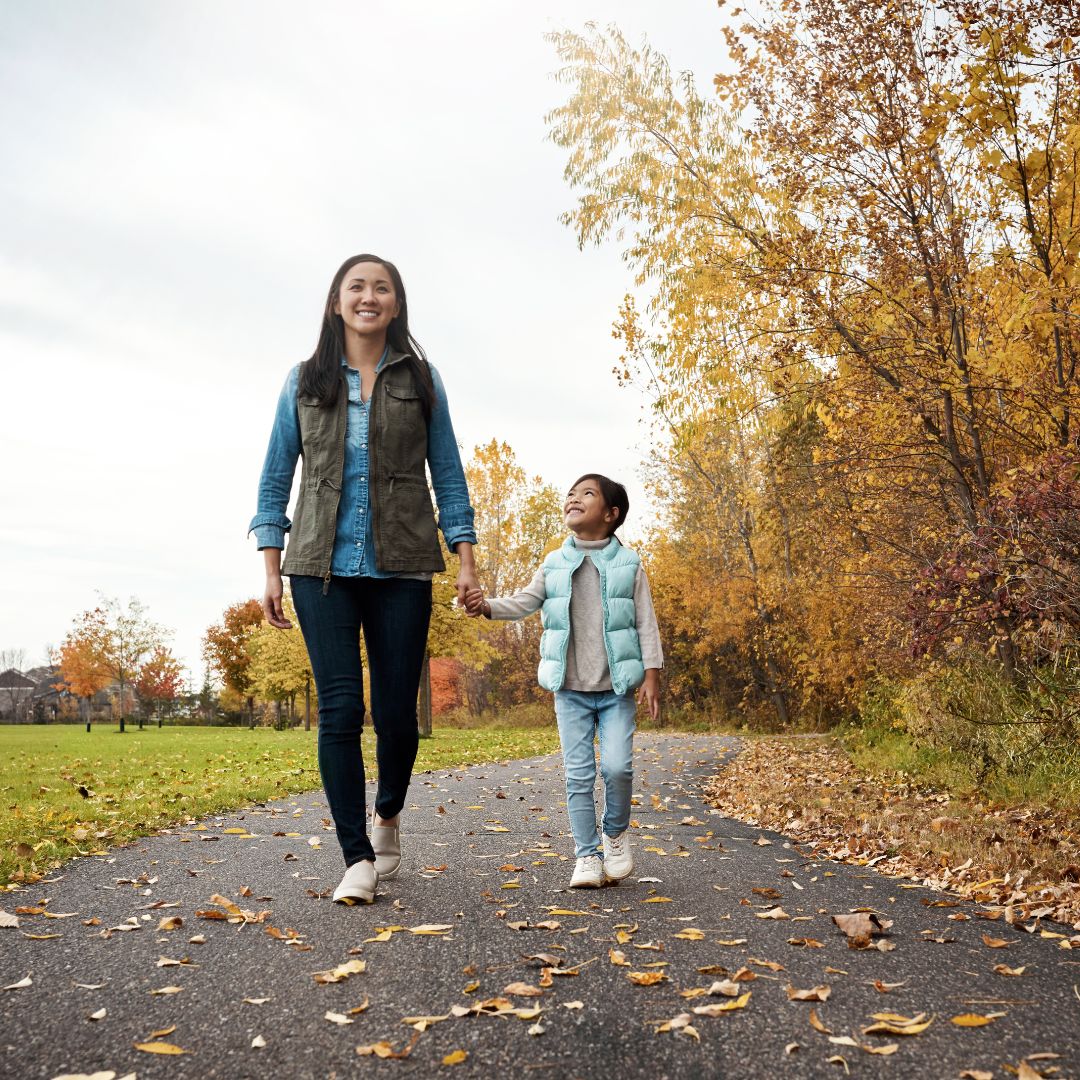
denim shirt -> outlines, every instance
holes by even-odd
[[[348,388],[347,420],[341,493],[330,570],[336,576],[387,578],[400,575],[377,568],[370,508],[370,479],[368,475],[368,439],[370,402],[361,401],[361,375],[342,361]],[[259,548],[284,548],[284,534],[292,527],[286,512],[301,445],[297,398],[299,364],[290,371],[280,395],[258,490],[258,510],[248,528],[255,533]],[[435,368],[429,365],[436,395],[428,428],[427,460],[439,514],[439,527],[451,552],[458,542],[476,543],[473,511],[449,412],[445,389]],[[380,370],[387,356],[385,352],[375,370]]]

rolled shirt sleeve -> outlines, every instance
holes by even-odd
[[[453,551],[458,542],[477,543],[474,525],[474,511],[469,499],[467,484],[451,419],[444,385],[435,367],[429,364],[435,393],[435,400],[428,428],[428,441],[427,458],[438,511],[439,525],[448,548]]]
[[[297,390],[299,369],[299,364],[290,371],[280,394],[258,488],[257,511],[249,525],[248,534],[255,532],[258,548],[284,548],[285,534],[292,527],[287,512],[296,465],[300,455],[301,444],[297,406]]]

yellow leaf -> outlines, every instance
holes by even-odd
[[[173,1044],[160,1041],[155,1041],[144,1043],[135,1043],[134,1048],[140,1051],[153,1054],[164,1055],[181,1055],[189,1052]]]
[[[713,1017],[728,1012],[745,1008],[751,998],[752,992],[748,990],[737,998],[717,1003],[693,1007],[692,1011],[696,1015],[703,1015]]]
[[[966,1013],[951,1018],[951,1023],[960,1027],[981,1027],[989,1024],[993,1021],[988,1017],[983,1015],[971,1013]]]
[[[668,976],[663,972],[654,970],[645,972],[631,972],[627,973],[628,979],[636,985],[645,986],[652,986],[664,981],[668,980]]]
[[[660,896],[648,897],[644,902],[647,903],[665,903],[672,902],[671,898]]]
[[[468,1057],[467,1051],[461,1049],[457,1049],[443,1057],[442,1064],[449,1066],[458,1064],[464,1062]]]

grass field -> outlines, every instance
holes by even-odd
[[[96,726],[90,734],[80,725],[20,726],[0,726],[0,885],[33,881],[72,856],[91,853],[191,818],[320,787],[315,732],[199,727],[131,728],[122,736],[114,726]],[[421,740],[416,772],[549,753],[559,746],[553,722],[547,728],[517,729],[494,727],[467,730],[437,728],[432,738]],[[365,727],[364,754],[370,777],[375,758],[373,734]]]

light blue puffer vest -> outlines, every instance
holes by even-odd
[[[640,559],[636,553],[626,548],[613,536],[606,547],[586,550],[577,548],[572,537],[543,561],[546,597],[541,612],[543,631],[540,646],[539,683],[545,690],[556,691],[562,688],[565,677],[567,651],[570,635],[571,578],[586,557],[592,557],[600,576],[605,646],[613,692],[623,694],[637,688],[644,680],[644,669],[636,625],[634,586]]]

